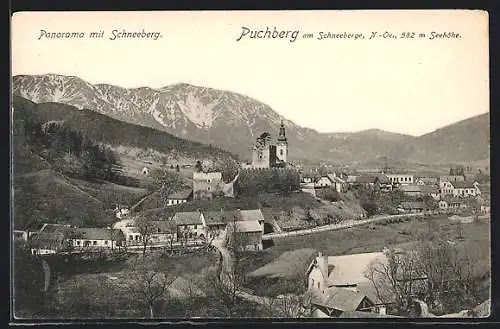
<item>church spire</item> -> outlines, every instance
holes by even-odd
[[[279,132],[278,139],[278,141],[282,141],[286,142],[287,140],[286,134],[285,131],[285,127],[283,121],[284,120],[281,120]]]

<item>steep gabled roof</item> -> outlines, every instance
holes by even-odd
[[[118,240],[122,236],[122,232],[118,229],[96,228],[75,228],[71,230],[73,235],[74,233],[74,238],[77,239],[100,240],[111,240],[111,238]]]
[[[371,263],[376,261],[385,262],[387,259],[383,252],[376,252],[372,253],[365,253],[336,256],[328,256],[328,265],[334,265],[333,269],[328,276],[328,284],[333,285],[342,286],[356,284],[367,281],[365,274]]]
[[[236,210],[223,210],[219,211],[211,211],[203,212],[204,218],[207,225],[217,225],[226,224],[233,221],[233,218],[236,216],[237,212]]]
[[[152,221],[152,223],[155,228],[155,233],[171,233],[176,232],[177,228],[177,225],[175,221],[171,220],[163,220],[161,221]]]
[[[238,219],[244,221],[253,221],[262,222],[264,221],[264,217],[260,209],[256,209],[252,210],[242,210],[238,211]]]
[[[322,305],[327,307],[345,312],[346,311],[355,311],[360,305],[365,298],[369,303],[374,304],[366,295],[354,289],[332,287],[327,289],[326,295],[327,295],[323,302],[321,303],[316,302],[317,304]]]
[[[194,211],[192,212],[178,212],[174,215],[173,219],[176,223],[178,225],[196,225],[203,224],[201,217],[201,213],[198,211]]]
[[[399,187],[400,190],[404,192],[411,193],[411,192],[415,192],[417,193],[422,192],[422,190],[421,186],[417,185],[403,185]]]
[[[474,183],[475,182],[469,181],[454,181],[450,183],[455,187],[453,188],[460,188],[464,189],[475,188]]]
[[[247,220],[243,221],[236,221],[230,225],[234,225],[235,231],[238,232],[244,233],[257,232],[261,232],[261,226],[258,221],[254,220]]]
[[[188,199],[192,194],[192,189],[184,189],[173,193],[169,195],[167,199],[184,200]]]

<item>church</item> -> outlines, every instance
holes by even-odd
[[[281,122],[277,141],[274,145],[271,135],[267,132],[265,132],[258,137],[252,151],[252,168],[281,168],[286,167],[287,163],[288,147],[288,143],[283,122]]]

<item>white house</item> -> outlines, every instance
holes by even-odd
[[[410,174],[385,174],[390,180],[393,185],[395,184],[404,185],[413,184],[414,182],[414,176]]]
[[[332,186],[333,183],[329,177],[325,175],[325,176],[320,177],[315,183],[315,188],[321,188],[328,187]]]
[[[192,198],[193,193],[191,189],[184,189],[173,193],[167,197],[167,206],[177,205],[180,204],[185,203]]]
[[[454,193],[454,188],[453,184],[449,181],[445,180],[440,180],[439,185],[441,195],[444,196],[453,195]]]
[[[117,206],[114,210],[115,214],[115,216],[119,219],[121,219],[129,215],[130,213],[129,209],[127,207],[123,208],[121,208]]]
[[[306,273],[307,279],[307,289],[313,296],[313,317],[338,317],[344,312],[360,311],[363,312],[372,312],[385,314],[385,306],[377,297],[369,281],[364,274],[367,270],[370,264],[378,260],[382,262],[386,262],[386,257],[384,253],[379,252],[329,257],[318,253],[318,255],[309,266]]]
[[[423,192],[421,186],[414,184],[408,184],[406,185],[401,185],[399,188],[405,195],[413,197],[422,196]]]
[[[240,220],[228,224],[227,229],[230,234],[230,244],[235,244],[235,248],[241,251],[247,250],[258,251],[263,249],[263,245],[262,240],[263,230],[261,224],[256,220]]]
[[[340,193],[344,193],[347,191],[348,187],[348,183],[337,175],[336,173],[332,173],[320,177],[315,183],[315,188],[333,187],[336,191]]]
[[[238,220],[243,221],[254,221],[258,222],[259,225],[263,234],[264,230],[264,217],[260,209],[255,209],[253,210],[239,210],[236,215]]]
[[[98,248],[109,248],[111,249],[122,245],[122,241],[124,241],[124,236],[121,230],[117,229],[99,228],[71,228],[68,233],[68,237],[70,244],[74,247],[79,247],[83,248],[87,247]]]
[[[479,185],[477,182],[463,181],[455,181],[450,183],[453,187],[452,194],[456,197],[475,197],[475,196],[480,194]]]
[[[206,224],[203,213],[200,211],[194,211],[192,212],[178,212],[174,215],[172,220],[176,223],[177,227],[177,235],[178,239],[184,238],[185,239],[202,239],[206,237]]]

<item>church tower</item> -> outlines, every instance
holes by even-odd
[[[283,122],[284,121],[281,121],[276,147],[276,152],[277,158],[281,161],[285,163],[287,162],[288,148],[288,143],[287,138],[285,132],[285,128]]]

